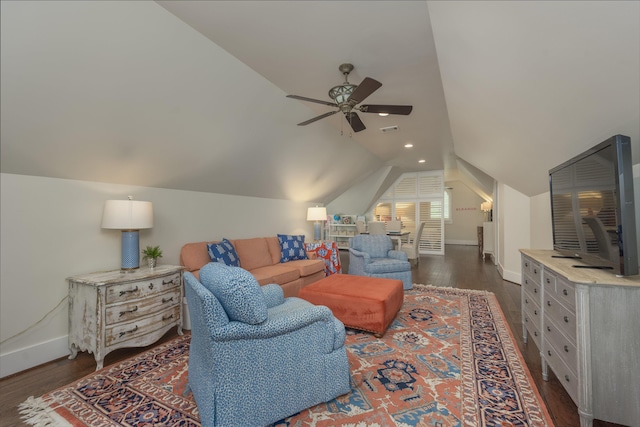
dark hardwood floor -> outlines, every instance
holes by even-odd
[[[493,292],[496,296],[524,359],[554,422],[557,427],[576,427],[580,425],[576,407],[551,370],[549,382],[542,381],[539,352],[532,340],[525,345],[522,339],[522,329],[520,309],[520,286],[502,279],[493,263],[488,259],[484,260],[480,257],[476,246],[457,246],[447,245],[445,256],[422,256],[419,265],[413,267],[413,277],[415,283],[471,289],[481,289]],[[96,367],[92,355],[81,352],[75,360],[63,358],[2,379],[0,379],[0,426],[22,426],[16,406],[31,396],[38,396],[92,373]],[[112,364],[138,353],[143,349],[119,349],[106,356],[105,365]],[[340,251],[344,274],[348,272],[348,251]],[[158,343],[165,342],[177,336],[175,329],[167,333]],[[595,420],[594,427],[612,427],[616,425]]]

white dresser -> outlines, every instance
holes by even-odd
[[[640,276],[622,278],[605,271],[572,267],[580,262],[572,259],[552,258],[558,253],[548,250],[522,250],[522,319],[525,344],[530,336],[540,351],[542,361],[543,379],[548,380],[548,367],[553,371],[577,406],[582,427],[591,426],[594,418],[601,420],[635,427],[640,426]]]
[[[97,365],[96,370],[103,367],[104,356],[117,348],[146,346],[156,341],[174,326],[178,326],[178,335],[182,333],[183,266],[160,265],[152,269],[141,268],[133,272],[107,271],[69,277],[69,339],[70,359],[75,358],[78,351],[87,351],[94,354]]]

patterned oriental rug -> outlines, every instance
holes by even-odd
[[[406,291],[403,307],[384,336],[378,340],[371,334],[347,329],[347,345],[352,377],[352,392],[329,402],[318,405],[276,423],[276,427],[329,426],[359,427],[410,426],[450,427],[455,426],[554,426],[512,337],[495,296],[488,292],[414,285],[414,290]],[[187,334],[120,363],[107,367],[74,383],[36,398],[32,397],[20,405],[24,422],[36,426],[200,426],[197,408],[191,394],[186,391],[188,358],[190,335]]]

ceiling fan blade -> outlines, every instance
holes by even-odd
[[[298,123],[298,126],[304,126],[324,118],[335,114],[340,111],[338,110],[336,111],[329,112],[321,115],[300,123]]]
[[[361,102],[375,91],[383,85],[379,82],[369,77],[365,77],[365,78],[358,86],[349,97],[349,101],[355,101],[355,105],[356,104]]]
[[[409,115],[412,110],[412,106],[396,105],[361,105],[359,109],[361,112],[372,113],[383,113],[401,115]]]
[[[366,129],[366,127],[363,123],[359,117],[355,112],[352,111],[345,114],[346,119],[350,124],[354,132],[359,132]]]
[[[309,98],[295,95],[287,95],[286,97],[305,101],[317,103],[334,107],[337,107],[337,104],[333,102],[326,101]]]

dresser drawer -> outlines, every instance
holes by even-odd
[[[523,261],[523,265],[522,267],[524,272],[529,274],[530,278],[539,284],[540,284],[541,269],[541,265],[537,262],[525,257]]]
[[[106,303],[111,304],[130,300],[133,298],[141,298],[166,291],[180,286],[180,274],[174,274],[146,280],[138,281],[109,286],[106,290]]]
[[[523,301],[523,308],[525,316],[530,320],[530,322],[534,324],[537,330],[539,330],[541,326],[542,322],[541,323],[542,315],[542,311],[536,301],[526,297]]]
[[[542,289],[540,283],[530,276],[529,274],[525,273],[523,282],[523,286],[526,293],[527,293],[535,298],[539,301],[540,299]]]
[[[129,322],[117,324],[106,328],[105,339],[106,346],[110,346],[140,337],[159,329],[168,324],[174,323],[179,318],[180,312],[180,307],[176,305],[150,316]]]
[[[576,336],[576,318],[575,313],[567,308],[549,294],[545,294],[544,302],[545,318],[551,319],[560,329],[564,334],[575,342]]]
[[[577,355],[575,343],[562,334],[555,324],[551,322],[545,317],[544,321],[544,336],[555,350],[558,355],[569,369],[575,374],[577,374]]]
[[[524,319],[524,323],[526,328],[530,335],[533,339],[538,349],[541,349],[541,334],[539,328],[539,322],[538,324],[539,319],[531,318],[529,314],[525,313]]]
[[[145,298],[133,300],[118,304],[113,304],[106,307],[106,324],[110,325],[121,322],[125,322],[142,317],[178,304],[180,299],[180,289],[174,286],[170,291]]]
[[[545,287],[545,291],[550,291],[555,293],[556,282],[557,278],[555,273],[550,270],[546,268],[544,268],[543,272],[543,276],[544,276],[542,285]]]
[[[567,281],[563,278],[559,277],[556,284],[556,293],[558,300],[562,302],[569,308],[575,311],[575,304],[576,306],[575,297],[575,285]]]
[[[577,376],[565,363],[561,356],[561,351],[555,348],[545,335],[544,344],[545,347],[544,354],[545,359],[574,402],[577,404],[578,400],[578,381]]]

